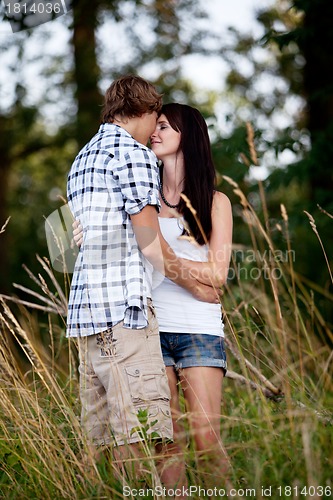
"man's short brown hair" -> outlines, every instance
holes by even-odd
[[[162,97],[153,85],[142,78],[134,75],[127,75],[118,78],[110,85],[105,94],[104,104],[101,115],[101,123],[112,123],[117,115],[123,118],[129,118],[139,116],[145,113],[160,112],[162,105]]]

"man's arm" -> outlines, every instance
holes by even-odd
[[[132,215],[131,219],[138,244],[144,256],[151,262],[155,269],[179,285],[186,289],[197,299],[206,302],[219,302],[219,290],[209,284],[202,283],[197,280],[195,276],[191,274],[191,267],[182,265],[182,259],[179,259],[163,237],[160,230],[156,209],[153,205],[148,205],[138,214]],[[191,263],[193,261],[186,261]]]

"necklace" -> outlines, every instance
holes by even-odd
[[[169,208],[173,208],[174,209],[179,207],[180,202],[174,205],[168,202],[165,197],[163,191],[163,187],[162,180],[160,180],[159,188],[160,190],[161,197],[163,201]]]

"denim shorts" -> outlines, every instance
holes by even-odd
[[[227,362],[223,338],[219,336],[204,334],[191,334],[183,333],[177,334],[164,332],[160,332],[160,338],[164,362],[166,366],[174,366],[176,370],[184,368],[203,366],[210,367],[218,367],[223,369],[226,374]]]

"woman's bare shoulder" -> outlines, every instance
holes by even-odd
[[[225,209],[231,207],[231,203],[229,197],[225,194],[224,193],[219,191],[215,191],[214,193],[213,200],[213,209],[219,210],[221,209]]]

